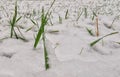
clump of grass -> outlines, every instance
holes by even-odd
[[[119,33],[120,32],[115,32],[108,34],[96,40],[91,43],[90,44],[91,48],[93,46],[101,40],[106,37],[111,35]]]
[[[36,25],[38,24],[32,19],[30,19],[33,24]]]
[[[30,31],[34,26],[35,25],[35,26],[37,26],[39,28],[37,21],[36,22],[32,19],[29,20],[34,24],[34,25],[33,26],[32,26],[25,31],[26,32]]]
[[[42,10],[41,21],[41,25],[38,32],[36,37],[35,40],[34,44],[34,48],[36,48],[38,44],[41,37],[43,38],[44,54],[45,64],[45,68],[46,70],[49,69],[50,65],[49,67],[48,58],[49,60],[47,50],[45,43],[45,31],[44,33],[45,29],[45,26],[47,23],[49,19],[51,12],[49,12],[50,9],[53,5],[55,1],[56,0],[54,0],[51,5],[47,12],[48,13],[45,13],[44,8],[43,6]],[[48,16],[49,16],[49,17],[48,18]]]
[[[47,24],[49,18],[47,17],[50,16],[51,12],[49,12],[49,11],[53,5],[55,1],[56,0],[54,0],[51,5],[46,14],[43,7],[42,10],[41,21],[41,25],[37,34],[37,36],[35,40],[34,47],[35,48],[36,48],[42,35],[44,32],[45,25]]]
[[[9,23],[10,23],[11,29],[10,37],[12,38],[13,36],[14,33],[15,35],[15,36],[18,40],[18,36],[14,28],[16,24],[22,17],[20,16],[21,17],[17,18],[18,11],[17,13],[17,2],[16,0],[15,6],[14,15],[12,19],[11,19]]]

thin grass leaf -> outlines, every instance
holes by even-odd
[[[93,31],[87,28],[86,29],[91,36],[95,35],[91,32]]]
[[[50,10],[54,4],[56,0],[54,0],[49,8],[47,13],[49,13]]]
[[[93,10],[93,15],[97,17],[97,15]]]
[[[18,36],[14,29],[13,29],[16,39],[18,39]]]
[[[53,31],[47,31],[52,34],[54,33],[58,33],[60,31],[56,30],[51,30]]]
[[[45,64],[45,68],[46,70],[50,68],[48,61],[49,60],[47,50],[45,42],[47,42],[45,40],[45,36],[43,32],[43,42],[44,50],[44,54]]]
[[[119,33],[120,32],[115,32],[108,34],[96,40],[91,43],[90,44],[91,48],[93,46],[97,43],[102,39],[108,36]]]
[[[16,24],[22,17],[21,15],[16,21]]]
[[[18,26],[17,28],[22,37],[25,38],[21,31],[20,32],[20,28]]]
[[[120,42],[116,42],[114,43],[120,44]]]
[[[84,8],[84,13],[86,19],[87,17],[87,8]]]
[[[81,55],[83,51],[84,48],[82,48],[79,54]]]
[[[32,26],[25,31],[26,32],[27,32],[31,30],[34,26]]]
[[[65,15],[65,19],[68,19],[68,8]]]
[[[28,40],[22,37],[17,36],[19,37],[18,38],[25,42],[28,42]]]
[[[78,14],[78,18],[76,20],[77,22],[83,13],[83,9],[82,12]]]
[[[32,19],[30,19],[33,24],[36,25],[38,24]]]
[[[44,10],[44,8],[42,8],[42,12],[41,21],[41,26],[38,32],[36,39],[35,38],[34,48],[36,48],[36,46],[37,46],[43,32],[44,32],[44,28],[47,23],[48,19],[47,20],[47,15],[45,15]]]
[[[62,19],[60,15],[59,18],[59,23],[62,24]]]
[[[12,22],[12,26],[14,27],[17,17],[17,3],[16,1],[15,7],[14,14]]]
[[[49,19],[51,25],[53,25],[52,21],[53,20]]]

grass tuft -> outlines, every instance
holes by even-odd
[[[88,15],[87,12],[87,8],[84,8],[84,13],[86,19]]]
[[[83,9],[82,11],[78,13],[78,16],[76,20],[77,22],[79,20],[83,13]]]
[[[54,0],[51,5],[47,12],[48,13],[45,13],[44,8],[43,6],[42,10],[41,21],[41,25],[38,32],[36,37],[35,40],[34,44],[34,48],[36,48],[38,44],[41,37],[43,38],[42,41],[43,39],[44,52],[45,66],[46,71],[48,68],[49,70],[50,65],[49,67],[48,58],[49,60],[47,50],[45,42],[45,31],[44,33],[45,29],[45,26],[48,22],[49,18],[51,14],[51,12],[49,12],[51,7],[52,7],[55,1],[56,0]]]
[[[41,22],[41,26],[38,32],[36,39],[35,38],[34,48],[36,48],[42,35],[44,32],[44,28],[47,23],[48,19],[47,17],[48,13],[45,14],[44,9],[43,7],[42,9]]]
[[[50,17],[51,13],[52,12],[49,12],[51,8],[55,2],[55,0],[54,0],[51,5],[47,12],[48,13],[45,13],[44,8],[43,6],[42,10],[41,21],[41,25],[37,34],[37,36],[35,40],[34,47],[35,48],[36,48],[42,35],[44,32],[45,25],[46,25],[49,19],[48,16]]]

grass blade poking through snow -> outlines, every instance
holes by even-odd
[[[87,17],[87,8],[84,8],[84,13],[86,19]]]
[[[44,28],[47,23],[48,20],[47,15],[49,14],[45,14],[44,9],[43,7],[42,9],[41,22],[41,26],[37,35],[36,40],[35,38],[34,48],[36,48],[38,44],[42,34],[44,33]]]
[[[47,18],[48,14],[49,16],[48,11],[45,15],[44,8],[42,8],[41,23],[41,26],[38,32],[36,39],[35,38],[34,48],[36,48],[39,41],[41,37],[44,32],[44,28],[48,21],[48,16]]]
[[[78,13],[78,17],[77,17],[76,21],[78,21],[82,15],[84,11],[82,9],[82,11]]]
[[[62,24],[62,18],[59,14],[59,23]]]
[[[65,15],[65,19],[68,19],[68,8]]]
[[[45,43],[45,33],[44,32],[45,26],[47,23],[49,18],[47,17],[50,16],[51,13],[49,13],[50,8],[52,7],[55,1],[56,0],[54,0],[47,12],[46,14],[43,7],[42,10],[41,21],[41,25],[38,32],[36,39],[35,38],[34,48],[36,48],[38,44],[41,37],[43,37],[43,41],[44,51],[45,65],[45,68],[46,70],[49,69],[48,56],[48,55]]]
[[[10,21],[11,30],[10,37],[12,38],[13,37],[13,33],[14,33],[16,38],[18,39],[17,33],[15,32],[14,28],[16,24],[22,17],[17,18],[17,12],[18,14],[17,9],[17,2],[16,0],[15,6],[14,15],[12,19]]]
[[[91,43],[90,44],[91,48],[93,46],[105,37],[115,34],[120,33],[118,32],[114,32],[109,34],[108,34],[96,40]]]
[[[94,36],[94,34],[93,34],[91,29],[87,28],[86,29],[91,36]]]
[[[43,32],[43,42],[44,50],[44,54],[45,64],[45,68],[46,70],[49,69],[50,65],[49,67],[48,58],[49,60],[47,50],[45,42],[47,42],[45,40],[45,36]]]
[[[36,48],[42,35],[44,32],[45,25],[47,24],[49,18],[47,17],[52,13],[49,14],[50,9],[53,5],[55,1],[56,0],[54,0],[51,5],[46,14],[43,7],[42,10],[41,21],[41,25],[37,35],[36,40],[35,38],[34,48]]]
[[[15,23],[17,18],[17,1],[15,5],[14,15],[12,20],[10,20],[11,29],[11,33],[10,37],[12,38],[14,30]]]

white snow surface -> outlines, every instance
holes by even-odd
[[[90,43],[107,34],[114,32],[118,32],[120,31],[119,8],[119,3],[120,1],[116,0],[56,0],[52,8],[51,9],[52,12],[51,17],[51,21],[53,25],[51,25],[49,21],[45,28],[46,44],[46,46],[48,54],[50,68],[47,70],[45,70],[44,55],[43,43],[40,41],[36,49],[33,48],[34,43],[35,39],[34,37],[37,33],[39,29],[29,20],[32,19],[36,21],[37,21],[39,26],[40,26],[40,20],[41,10],[44,5],[45,10],[48,11],[47,10],[50,6],[53,0],[18,0],[18,17],[22,15],[22,19],[15,25],[19,26],[21,31],[24,36],[28,41],[22,41],[24,40],[14,38],[10,38],[10,28],[9,21],[12,17],[14,13],[14,8],[15,0],[0,0],[0,77],[120,77],[120,33],[116,34],[106,37],[100,41],[92,47],[91,48]],[[93,11],[98,14],[98,19],[99,31],[100,35],[97,37],[95,33],[96,29],[96,21],[94,18],[92,21]],[[91,29],[94,35],[95,36],[91,36],[87,31],[86,28],[87,28]],[[87,18],[85,18],[84,13],[84,8],[87,8]],[[68,8],[68,19],[64,19],[66,12]],[[83,12],[81,16],[77,22],[76,20],[79,15],[83,10]],[[26,31],[29,27],[34,26],[32,29],[27,32]],[[62,19],[62,23],[59,23],[59,15]],[[18,31],[16,30],[19,35],[20,35]],[[112,29],[111,27],[110,29],[111,25],[112,23]],[[54,31],[58,31],[59,32],[54,32]]]

